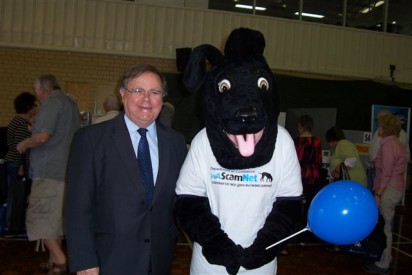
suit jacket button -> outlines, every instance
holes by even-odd
[[[150,239],[144,239],[144,240],[145,243],[149,243],[150,241]]]

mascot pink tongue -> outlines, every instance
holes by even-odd
[[[256,142],[255,139],[255,135],[253,134],[239,135],[234,135],[228,134],[229,139],[233,142],[238,149],[240,154],[244,157],[248,157],[252,155],[254,152]]]

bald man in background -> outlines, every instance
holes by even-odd
[[[109,120],[113,118],[119,114],[121,108],[121,104],[117,96],[113,94],[114,95],[108,95],[103,103],[103,107],[105,111],[105,114],[96,118],[92,120],[92,124],[96,124],[105,121]]]

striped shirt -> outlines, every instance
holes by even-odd
[[[30,154],[29,150],[22,154],[19,153],[16,148],[17,144],[23,140],[31,136],[31,132],[28,129],[29,121],[17,115],[10,122],[7,128],[7,138],[8,152],[7,152],[4,160],[17,163],[19,165],[24,164],[27,168],[29,165],[29,154]],[[25,162],[23,163],[21,162],[24,157]]]

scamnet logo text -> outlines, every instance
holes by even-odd
[[[257,182],[257,175],[253,174],[243,173],[245,174],[232,174],[224,172],[220,172],[222,173],[212,173],[211,176],[212,180],[218,180],[216,179],[233,181],[244,182]]]

